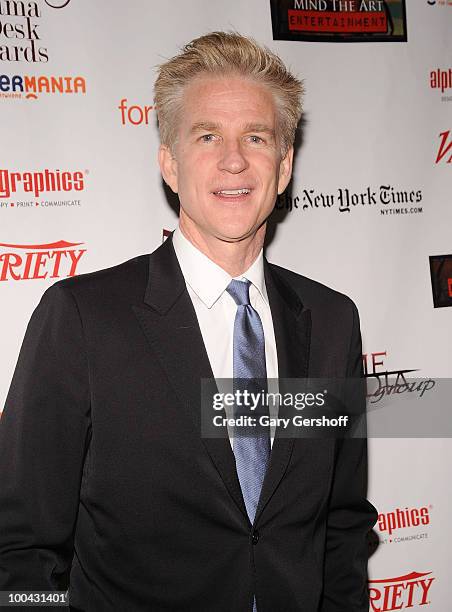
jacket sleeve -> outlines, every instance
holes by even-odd
[[[77,514],[83,462],[90,435],[90,405],[87,357],[79,311],[71,291],[60,282],[47,289],[32,315],[26,331],[0,423],[0,590],[66,590],[73,552],[73,535]]]
[[[367,536],[377,519],[376,509],[367,500],[367,441],[361,431],[360,438],[337,439],[335,470],[328,512],[326,541],[324,587],[321,612],[368,612],[369,606],[367,575],[368,549]],[[352,303],[353,317],[353,326],[347,366],[347,378],[362,379],[362,348],[358,314],[356,306]],[[361,401],[365,402],[364,392]],[[364,387],[355,386],[363,391]],[[365,415],[363,421],[365,429]]]

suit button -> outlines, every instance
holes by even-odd
[[[255,545],[258,543],[259,539],[259,533],[256,529],[255,531],[253,531],[251,539],[252,540],[252,544]]]

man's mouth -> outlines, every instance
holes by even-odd
[[[230,197],[238,197],[248,195],[251,191],[251,189],[247,187],[242,187],[244,188],[230,189],[223,189],[216,191],[213,192],[214,195],[227,198]]]

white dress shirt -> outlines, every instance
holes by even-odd
[[[178,226],[173,235],[173,246],[186,283],[187,289],[194,307],[214,377],[218,379],[233,379],[233,338],[234,324],[237,306],[233,298],[226,290],[232,278],[229,274],[200,251],[185,237]],[[264,278],[263,252],[262,249],[253,264],[235,280],[250,280],[250,302],[260,316],[264,330],[267,379],[278,379],[278,366],[276,346],[273,324]],[[271,444],[273,444],[274,427],[271,427]],[[275,391],[274,385],[269,385],[269,391]],[[230,438],[232,446],[234,441]]]

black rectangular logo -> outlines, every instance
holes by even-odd
[[[434,308],[452,306],[452,254],[447,255],[429,256]]]
[[[273,39],[280,40],[327,42],[407,42],[406,10],[405,0],[271,0]]]

